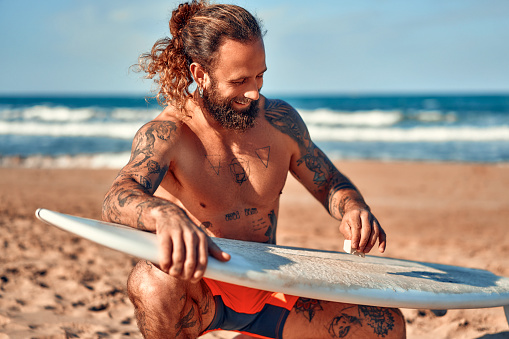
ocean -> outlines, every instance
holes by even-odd
[[[509,94],[503,95],[401,95],[279,96],[298,110],[307,124],[312,138],[318,146],[328,154],[331,159],[368,159],[372,160],[494,163],[509,162]],[[39,96],[0,96],[0,165],[20,164],[28,166],[121,168],[128,161],[132,138],[140,126],[157,115],[162,109],[154,99],[148,100],[142,96]]]

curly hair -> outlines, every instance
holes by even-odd
[[[164,106],[171,104],[183,111],[187,99],[191,97],[190,86],[194,81],[190,71],[190,65],[195,62],[201,65],[209,74],[213,69],[216,53],[225,39],[230,39],[246,43],[262,38],[262,34],[259,21],[244,8],[234,5],[227,5],[221,4],[209,5],[206,0],[193,0],[193,1],[180,4],[172,13],[169,25],[172,38],[166,37],[159,40],[155,43],[150,52],[142,54],[137,65],[139,71],[145,71],[147,79],[153,79],[158,86],[156,97],[159,103]]]

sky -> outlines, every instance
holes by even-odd
[[[274,0],[232,0],[226,2],[243,6],[261,19],[266,31],[265,44],[268,70],[265,76],[263,93],[281,94],[476,93],[509,93],[509,0],[326,0],[322,1]],[[168,20],[179,1],[99,0],[0,0],[0,94],[148,94],[154,87],[152,82],[129,70],[140,54],[149,51],[155,41],[169,35]]]

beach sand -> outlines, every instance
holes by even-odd
[[[141,338],[133,314],[133,308],[125,292],[126,278],[136,259],[127,255],[107,249],[37,221],[34,216],[35,210],[40,207],[91,218],[100,218],[102,198],[116,174],[116,170],[54,169],[0,168],[0,338]],[[358,186],[388,235],[388,250],[383,256],[486,269],[498,275],[509,276],[509,233],[507,229],[509,217],[509,165],[445,164],[391,162],[347,161],[336,164]],[[278,244],[339,251],[343,240],[337,228],[338,223],[291,177],[282,196],[278,234]],[[408,338],[508,338],[509,330],[502,308],[474,310],[452,310],[442,317],[436,317],[430,311],[404,309]],[[235,334],[218,331],[203,338],[232,338]]]

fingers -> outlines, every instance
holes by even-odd
[[[372,229],[370,221],[370,213],[366,213],[363,211],[361,211],[360,218],[360,224],[361,222],[360,231],[360,235],[361,235],[359,243],[358,250],[362,252],[370,252],[365,250],[367,245],[368,245],[371,238],[371,235],[374,230]]]
[[[172,262],[171,253],[173,253],[173,243],[170,237],[160,236],[157,237],[159,244],[159,266],[162,271],[166,273],[168,273],[171,267]]]
[[[172,234],[173,250],[171,253],[172,261],[171,266],[168,272],[171,276],[184,280],[199,280],[203,275],[207,262],[207,258],[203,259],[200,252],[206,252],[206,245],[203,245],[205,239],[201,238],[200,237],[199,233],[188,230],[181,232],[176,232]]]
[[[208,237],[204,233],[200,232],[199,235],[199,242],[197,247],[198,251],[197,255],[198,261],[194,273],[192,277],[192,282],[196,282],[200,280],[203,276],[205,272],[208,262]]]
[[[386,242],[387,242],[386,238],[386,234],[380,225],[379,247],[379,251],[382,253],[384,253],[386,248]]]
[[[385,250],[386,246],[386,235],[376,218],[367,210],[354,210],[344,215],[340,228],[341,233],[348,239],[352,240],[352,248],[364,253],[369,253],[378,241],[379,245],[378,249],[382,254]]]
[[[223,262],[227,261],[231,259],[231,256],[227,253],[223,251],[213,242],[211,238],[208,238],[209,242],[208,241],[209,248],[209,252],[212,256],[218,260]]]
[[[162,230],[158,233],[160,266],[161,270],[176,278],[196,283],[203,277],[208,263],[208,253],[218,260],[227,262],[230,258],[229,254],[222,251],[206,234],[195,226],[182,229],[176,229],[170,230],[166,229]]]

